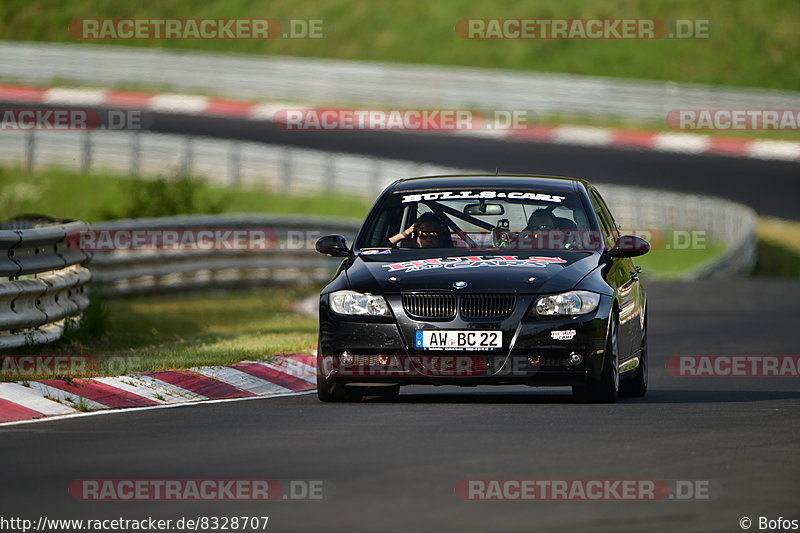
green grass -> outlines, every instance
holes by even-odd
[[[724,244],[711,242],[705,247],[694,249],[660,249],[652,250],[645,255],[634,259],[636,264],[641,266],[645,277],[653,279],[679,279],[683,273],[692,269],[720,254],[725,250]]]
[[[713,131],[672,129],[665,120],[644,120],[633,117],[620,117],[577,115],[571,116],[556,114],[539,115],[536,125],[553,126],[568,125],[643,131],[654,133],[668,133],[702,135],[748,140],[754,138],[779,141],[800,141],[800,135],[797,130],[766,130],[762,131],[750,130],[719,130]]]
[[[155,213],[130,213],[132,189],[142,188],[145,182],[103,174],[85,174],[53,169],[32,175],[0,167],[0,212],[10,215],[24,213],[39,213],[57,217],[71,218],[93,222],[109,219],[109,212],[125,212],[127,216],[150,216]],[[196,184],[194,208],[213,204],[220,212],[291,213],[364,218],[370,206],[368,202],[354,197],[318,196],[286,196],[259,190],[211,187]],[[636,260],[650,276],[676,278],[683,271],[691,268],[723,251],[722,245],[712,243],[704,249],[682,250],[657,249]],[[191,213],[197,210],[181,210],[177,208],[193,202],[173,201],[175,212],[156,213],[162,215]],[[166,190],[170,194],[186,194],[182,188]]]
[[[131,214],[132,191],[146,187],[146,182],[102,173],[86,174],[56,169],[50,169],[30,175],[20,170],[0,167],[0,211],[4,218],[23,213],[37,213],[63,218],[70,218],[93,222],[107,219],[116,214],[123,216],[154,216],[156,213]],[[195,196],[194,207],[214,206],[216,211],[226,213],[243,212],[258,213],[309,214],[360,218],[366,215],[370,205],[365,201],[349,196],[326,195],[302,196],[286,196],[259,189],[213,187],[200,184],[191,191]],[[197,212],[198,209],[180,209],[184,201],[175,201],[175,209],[181,213],[157,213],[166,215]]]
[[[93,339],[64,341],[54,346],[41,347],[41,354],[77,354],[97,357],[100,363],[100,374],[116,375],[130,372],[169,369],[179,369],[208,365],[228,365],[244,360],[260,360],[278,353],[309,352],[316,343],[317,320],[292,312],[291,305],[297,300],[313,293],[314,289],[275,288],[243,289],[206,293],[128,298],[108,301],[109,323],[105,333]]]
[[[89,355],[101,359],[101,374],[116,375],[139,371],[186,368],[208,365],[227,365],[246,359],[258,360],[279,353],[310,351],[316,341],[317,320],[291,312],[291,305],[299,299],[315,292],[315,288],[297,289],[278,287],[205,293],[111,299],[94,297],[85,327],[71,328],[63,341],[55,346],[31,347],[30,353]],[[113,202],[125,203],[124,191],[128,180],[102,175],[83,175],[61,171],[46,172],[32,176],[17,172],[3,171],[0,176],[0,200],[4,213],[35,212],[93,221]],[[225,208],[232,211],[238,209],[362,216],[368,207],[363,203],[339,203],[321,198],[282,197],[261,192],[206,188],[200,187],[199,196],[208,195],[211,200],[226,199]],[[655,250],[637,260],[649,277],[672,278],[721,252],[722,246],[712,245],[703,250]]]
[[[754,274],[760,276],[772,276],[800,278],[800,222],[767,217],[760,217],[758,228],[758,245],[757,254],[758,258],[755,269]]]
[[[73,336],[55,345],[38,348],[33,352],[50,355],[77,354],[97,357],[100,363],[100,375],[117,375],[134,372],[169,369],[179,369],[210,365],[228,365],[244,360],[262,360],[281,353],[308,352],[316,345],[317,318],[296,314],[291,308],[296,301],[315,293],[318,288],[303,288],[271,287],[267,288],[226,290],[200,294],[175,294],[163,296],[145,296],[106,300],[103,306],[107,321],[104,332],[91,338]],[[721,246],[713,246],[706,250],[654,251],[637,261],[649,275],[660,269],[657,277],[672,277],[681,269],[691,267],[723,250]]]
[[[114,0],[64,0],[57,2],[42,0],[5,0],[0,6],[0,39],[76,42],[68,33],[68,24],[76,18],[230,18],[323,19],[325,35],[323,39],[230,40],[153,40],[97,41],[102,44],[317,57],[513,69],[790,89],[797,89],[800,78],[800,33],[796,31],[800,17],[800,5],[794,0],[719,0],[704,2],[686,0],[540,0],[534,3],[527,0],[455,0],[432,2],[409,0],[210,0],[200,3],[183,0],[167,0],[127,3]],[[711,37],[697,40],[462,40],[454,33],[454,25],[459,19],[472,17],[541,18],[625,18],[710,19]]]
[[[210,365],[228,365],[244,360],[262,360],[281,353],[308,352],[316,345],[317,319],[292,312],[292,305],[300,299],[315,293],[318,288],[268,288],[227,290],[200,294],[175,294],[163,296],[143,296],[103,301],[108,321],[104,332],[92,338],[73,336],[55,345],[38,348],[33,352],[50,355],[77,354],[97,357],[100,363],[99,375],[117,375],[134,372],[169,369],[179,369]],[[689,268],[723,250],[721,246],[713,246],[706,250],[655,251],[638,260],[648,275],[658,271],[657,277],[672,277],[684,268]]]

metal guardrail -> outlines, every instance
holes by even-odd
[[[256,187],[284,194],[326,192],[374,199],[390,182],[403,177],[467,172],[463,169],[399,160],[374,158],[350,154],[266,144],[136,131],[85,131],[77,132],[0,130],[0,166],[21,166],[33,171],[55,166],[83,171],[103,171],[123,175],[156,175],[193,174],[203,176],[211,185]]]
[[[674,108],[800,108],[800,93],[509,71],[169,51],[97,46],[0,42],[0,67],[4,77],[43,83],[57,79],[93,84],[100,80],[107,84],[141,83],[242,97],[281,99],[311,103],[346,103],[445,108],[474,107],[478,101],[484,109],[525,109],[540,113],[608,115],[624,118],[661,119]],[[234,215],[116,221],[99,224],[94,229],[190,229],[267,227],[278,235],[277,248],[263,251],[175,251],[96,252],[91,274],[83,265],[88,255],[65,244],[66,234],[88,228],[79,222],[46,227],[0,228],[0,349],[59,339],[66,319],[88,308],[86,286],[92,277],[116,294],[204,288],[229,284],[318,282],[326,280],[337,261],[312,252],[310,234],[341,233],[352,238],[359,223],[332,219]],[[44,165],[78,166],[84,171],[100,168],[126,174],[163,173],[165,169],[203,175],[222,185],[256,185],[284,193],[324,190],[373,198],[392,180],[413,175],[465,173],[463,169],[283,147],[140,132],[86,132],[82,133],[1,131],[0,136],[0,163],[21,163],[30,169]],[[696,278],[749,272],[755,262],[756,214],[745,206],[717,198],[605,185],[600,188],[623,227],[699,230],[727,246],[724,253],[697,267],[688,277]],[[290,246],[292,230],[305,235],[302,245]]]
[[[20,42],[0,42],[0,73],[9,79],[48,84],[54,80],[71,81],[94,86],[100,81],[106,86],[145,85],[243,98],[281,100],[304,103],[368,106],[405,106],[419,108],[472,108],[479,104],[481,108],[492,110],[524,110],[542,115],[613,117],[619,120],[664,120],[669,110],[717,108],[748,109],[800,109],[800,92],[561,74],[355,61],[146,49],[132,47]]]
[[[232,215],[201,215],[109,221],[90,226],[81,222],[30,228],[22,224],[12,229],[0,230],[0,339],[0,349],[53,341],[60,337],[66,318],[78,315],[88,307],[86,287],[90,280],[101,285],[106,293],[120,295],[206,289],[236,285],[291,284],[322,283],[328,279],[339,260],[322,256],[313,249],[317,238],[328,233],[342,233],[352,242],[361,221],[326,217],[236,214]],[[705,230],[708,240],[725,242],[726,252],[697,267],[688,277],[696,278],[749,272],[755,261],[755,213],[747,207],[720,199],[626,187],[599,185],[601,190],[624,228]],[[192,251],[165,249],[111,249],[92,252],[91,272],[84,267],[89,255],[74,244],[83,231],[101,241],[99,235],[132,230],[148,232],[207,230],[259,230],[268,235],[270,245],[257,249],[199,249]]]
[[[178,251],[166,250],[94,252],[92,266],[95,281],[106,284],[107,290],[114,294],[125,294],[214,287],[235,284],[288,283],[317,283],[326,281],[339,260],[323,257],[314,251],[314,244],[319,236],[332,233],[344,234],[350,243],[360,227],[360,221],[325,218],[267,215],[198,215],[192,216],[122,220],[95,225],[93,230],[177,230],[260,229],[270,231],[274,238],[274,246],[267,250],[222,250]],[[618,186],[598,185],[624,229],[637,229],[702,231],[704,240],[724,243],[726,252],[699,266],[685,276],[691,279],[714,276],[748,273],[755,263],[755,213],[745,206],[721,199]]]
[[[36,168],[50,165],[71,166],[84,170],[103,170],[122,175],[137,171],[149,174],[189,173],[202,176],[215,186],[245,186],[284,194],[325,192],[373,199],[390,183],[397,179],[410,176],[475,173],[472,170],[274,145],[140,132],[83,132],[79,133],[0,131],[0,164],[31,162]],[[746,272],[754,265],[756,216],[752,210],[740,204],[712,197],[609,185],[601,186],[616,216],[624,226],[633,229],[676,229],[706,232],[709,238],[726,244],[726,267],[714,260],[706,270],[694,272],[692,276]]]
[[[66,318],[78,315],[88,307],[87,285],[92,277],[90,271],[82,265],[88,261],[89,256],[85,252],[67,247],[66,238],[69,233],[84,230],[89,226],[82,222],[59,223],[42,219],[22,218],[0,225],[0,349],[13,348],[56,340],[61,336]]]
[[[688,232],[702,232],[702,238],[708,243],[722,243],[726,247],[723,253],[704,262],[682,275],[681,279],[698,279],[751,273],[756,261],[757,216],[754,210],[742,204],[715,197],[624,186],[598,184],[597,186],[623,230],[680,230]]]
[[[317,239],[323,235],[333,233],[343,234],[351,241],[359,227],[359,221],[346,219],[309,216],[243,215],[201,215],[155,218],[119,220],[94,225],[92,229],[95,233],[136,230],[142,231],[185,230],[255,230],[267,233],[269,245],[264,249],[218,249],[183,251],[164,249],[94,251],[91,265],[94,281],[103,285],[104,293],[117,295],[198,289],[236,285],[280,284],[304,284],[321,283],[329,279],[334,269],[342,261],[320,255],[314,248]]]

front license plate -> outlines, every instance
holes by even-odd
[[[419,349],[444,350],[489,350],[502,348],[502,331],[448,330],[416,330],[415,347]]]

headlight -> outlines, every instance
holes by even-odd
[[[390,314],[387,303],[383,297],[374,295],[356,292],[354,291],[344,290],[331,293],[329,299],[331,308],[335,313],[345,315],[378,316],[389,316]]]
[[[564,293],[544,296],[537,298],[532,307],[530,314],[547,316],[564,315],[579,315],[586,314],[595,310],[599,304],[600,298],[598,294],[586,291],[570,291]]]

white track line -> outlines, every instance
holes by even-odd
[[[294,367],[290,367],[282,362],[277,364],[264,362],[250,362],[264,366],[293,377],[302,379],[310,383],[316,384],[316,372],[314,368],[302,363],[294,362]]]
[[[190,369],[198,373],[255,394],[261,395],[270,394],[285,394],[293,391],[274,383],[251,375],[229,367],[219,366],[211,366],[209,367],[201,367]]]
[[[104,89],[88,89],[70,88],[54,87],[45,92],[43,98],[43,103],[54,104],[100,106],[105,103],[109,91]]]
[[[746,153],[752,157],[764,159],[771,159],[794,160],[800,159],[800,143],[784,141],[757,140],[751,142]]]
[[[250,113],[250,118],[254,120],[259,120],[272,121],[276,113],[280,111],[286,111],[290,110],[295,111],[304,111],[311,108],[307,105],[289,103],[267,103],[257,103],[252,106]]]
[[[708,150],[711,144],[711,140],[709,136],[679,133],[656,134],[654,141],[653,148],[658,150],[694,154],[702,153]]]
[[[194,114],[202,114],[207,107],[210,100],[209,97],[182,94],[164,93],[154,95],[150,101],[150,109],[154,111],[176,112]]]
[[[68,420],[91,416],[95,416],[161,409],[188,407],[220,403],[278,398],[301,395],[306,395],[315,393],[317,391],[302,391],[277,395],[227,399],[196,401],[172,404],[166,404],[157,406],[114,409],[107,409],[90,412],[80,412],[72,414],[55,416],[35,419],[8,422],[0,424],[0,429],[9,426],[13,426],[46,422]]]
[[[552,130],[553,140],[559,143],[585,145],[593,146],[600,145],[610,145],[613,141],[613,130],[589,127],[569,126],[559,126]]]
[[[91,400],[36,381],[30,381],[30,388],[42,396],[54,399],[54,400],[67,406],[74,406],[83,405],[89,410],[104,410],[109,409],[109,406]]]
[[[199,401],[208,400],[208,397],[204,396],[150,376],[144,375],[137,375],[136,377],[146,383],[142,386],[148,386],[155,389],[167,391],[167,394],[171,397],[183,398],[183,401]]]
[[[633,147],[640,149],[693,154],[708,153],[771,160],[783,160],[796,161],[800,159],[800,143],[789,141],[778,141],[751,139],[748,144],[733,153],[728,150],[717,150],[712,147],[713,136],[688,133],[652,133],[652,146],[646,148],[636,143]],[[593,127],[563,125],[553,128],[549,136],[542,137],[541,141],[553,143],[623,148],[627,146],[624,142],[614,142],[615,136],[626,131]],[[144,108],[159,111],[197,115],[211,114],[209,108],[212,98],[204,96],[181,93],[153,93]],[[111,91],[107,89],[54,87],[43,90],[41,98],[35,101],[53,104],[98,106],[107,105]],[[272,121],[279,110],[303,110],[314,109],[313,105],[293,103],[267,102],[256,103],[240,102],[251,106],[249,119]],[[478,137],[507,137],[510,132],[502,128],[486,129],[476,130],[460,130],[446,133]],[[19,86],[16,90],[37,90],[33,87]],[[14,95],[15,87],[8,88],[8,93]]]
[[[159,403],[176,403],[188,401],[184,398],[176,395],[169,390],[154,383],[145,381],[134,375],[129,375],[125,376],[94,378],[95,381],[138,395]]]
[[[290,359],[285,359],[278,362],[268,363],[269,366],[289,375],[294,377],[298,377],[306,380],[307,381],[316,383],[316,367],[312,365]]]
[[[75,409],[67,406],[60,403],[43,397],[40,389],[36,389],[16,383],[0,383],[0,398],[4,399],[21,406],[41,413],[48,416],[69,414],[79,412]]]

